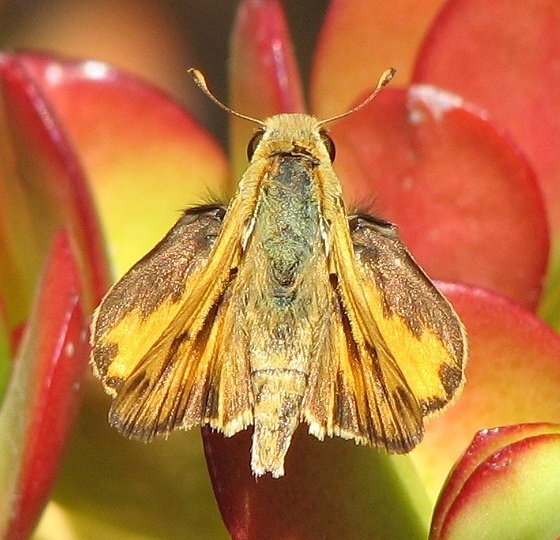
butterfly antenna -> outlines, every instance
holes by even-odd
[[[380,92],[393,78],[397,70],[393,68],[389,68],[383,72],[378,82],[376,87],[372,93],[363,101],[359,104],[350,110],[338,115],[320,121],[318,125],[321,126],[325,124],[345,117],[356,112],[364,107],[374,99]]]
[[[252,122],[260,125],[264,127],[265,125],[262,121],[252,117],[245,115],[233,110],[225,105],[215,97],[209,89],[205,78],[203,74],[198,69],[194,68],[190,68],[188,72],[192,77],[194,81],[201,90],[216,104],[221,108],[227,112],[235,116]]]

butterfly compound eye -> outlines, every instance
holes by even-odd
[[[334,162],[335,157],[336,153],[335,145],[332,139],[326,131],[321,131],[320,133],[321,139],[326,148],[327,151],[331,162]]]
[[[254,134],[250,140],[247,147],[247,156],[249,161],[251,161],[254,154],[264,135],[264,130],[257,130]]]

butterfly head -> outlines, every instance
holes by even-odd
[[[381,76],[374,90],[368,97],[355,107],[341,114],[322,120],[318,120],[313,116],[299,113],[285,114],[279,114],[268,118],[263,121],[243,114],[233,110],[222,103],[213,95],[209,89],[203,74],[199,70],[192,68],[188,70],[196,83],[208,97],[224,110],[240,118],[256,123],[259,127],[249,143],[247,150],[249,161],[260,159],[267,159],[275,155],[296,155],[313,159],[320,163],[333,162],[335,155],[335,147],[323,125],[357,112],[375,98],[382,88],[388,84],[394,76],[395,72],[393,68],[387,69]]]
[[[334,144],[325,129],[320,126],[320,122],[311,115],[293,113],[295,114],[279,114],[266,119],[250,140],[247,149],[248,160],[268,159],[275,155],[295,155],[310,159],[321,163],[334,161],[335,153]]]

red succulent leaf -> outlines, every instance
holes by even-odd
[[[426,85],[418,85],[405,90],[386,88],[371,105],[333,125],[331,134],[337,145],[337,167],[346,190],[347,199],[360,208],[396,223],[403,239],[421,265],[434,278],[468,283],[496,290],[530,308],[537,305],[547,262],[548,230],[542,199],[531,169],[516,147],[476,110],[456,96]]]
[[[86,330],[88,314],[108,288],[109,280],[103,240],[85,177],[67,135],[36,77],[34,57],[20,54],[0,53],[0,89],[2,98],[0,112],[0,184],[2,204],[0,208],[0,282],[7,315],[7,327],[15,356],[0,414],[0,430],[5,447],[0,453],[0,472],[4,505],[0,512],[0,524],[10,538],[27,537],[33,528],[49,495],[57,473],[61,455],[76,409],[77,393],[87,356]],[[57,77],[57,64],[42,57],[36,59],[52,68],[48,74]],[[35,284],[42,268],[44,272],[38,289]]]
[[[382,72],[390,67],[396,68],[397,74],[393,85],[404,86],[409,82],[417,50],[432,20],[445,0],[427,0],[420,3],[416,0],[395,0],[391,2],[372,2],[368,0],[333,0],[329,6],[319,38],[311,80],[311,110],[320,118],[326,118],[348,110],[357,97],[372,87]]]
[[[516,442],[527,438],[550,433],[554,428],[554,424],[536,423],[532,424],[523,424],[483,430],[477,433],[470,445],[450,474],[438,500],[432,523],[432,536],[436,538],[440,537],[443,522],[450,508],[471,476],[484,461],[493,456],[502,449]]]
[[[435,21],[419,52],[413,81],[433,84],[457,93],[488,111],[497,122],[508,129],[527,155],[535,169],[544,191],[554,231],[560,229],[560,169],[560,124],[558,120],[560,109],[560,70],[557,65],[560,52],[560,6],[556,0],[495,0],[490,4],[483,0],[450,0]]]
[[[77,409],[81,377],[88,358],[87,321],[82,308],[82,296],[78,265],[71,249],[67,232],[60,232],[55,238],[39,285],[30,320],[27,325],[0,412],[0,431],[3,435],[0,462],[0,479],[2,495],[0,507],[0,526],[4,532],[2,536],[15,539],[27,538],[33,529],[50,494],[59,468],[62,450]]]
[[[552,232],[553,256],[549,287],[551,291],[542,310],[549,320],[560,325],[560,311],[558,307],[560,295],[560,151],[560,71],[558,64],[560,53],[560,4],[555,0],[497,0],[490,3],[483,0],[450,0],[435,21],[419,53],[413,79],[417,82],[428,82],[458,93],[486,110],[495,122],[507,129],[526,155],[535,171],[544,196]]]
[[[425,538],[427,532],[425,522],[429,509],[414,470],[407,458],[389,456],[384,452],[354,444],[336,437],[320,441],[306,433],[305,426],[299,426],[287,455],[285,476],[275,479],[268,475],[255,479],[250,470],[250,447],[252,430],[246,430],[229,439],[207,428],[203,429],[206,457],[216,496],[226,527],[235,540],[246,540],[264,538],[344,538],[350,535],[357,538]]]
[[[283,112],[303,112],[304,108],[303,95],[293,49],[281,4],[276,0],[243,0],[237,12],[232,39],[230,70],[233,78],[231,90],[231,98],[232,106],[244,113],[261,118]]]
[[[17,54],[0,53],[0,81],[3,100],[0,116],[2,139],[0,143],[3,159],[0,179],[3,191],[0,229],[2,237],[2,255],[1,282],[10,286],[3,294],[12,326],[24,319],[29,308],[35,280],[53,236],[61,226],[67,226],[74,242],[78,245],[80,274],[83,278],[85,305],[90,309],[95,305],[107,288],[107,263],[97,218],[83,172],[57,116],[53,111],[34,77],[29,61]]]
[[[274,114],[286,112],[303,112],[305,108],[302,88],[292,45],[281,4],[276,0],[244,0],[238,9],[233,31],[230,53],[230,106],[235,110],[258,119],[263,119]],[[245,120],[231,118],[232,166],[235,180],[239,178],[247,164],[245,149],[251,134],[255,127]]]
[[[560,486],[558,481],[560,470],[560,425],[539,423],[508,426],[479,432],[451,473],[434,512],[430,538],[439,539],[465,537],[472,538],[491,535],[497,538],[511,537],[542,538],[557,537],[560,532],[560,516],[555,504]]]
[[[190,204],[199,204],[208,198],[208,193],[221,194],[226,189],[227,165],[223,152],[206,131],[184,110],[158,89],[136,78],[100,62],[88,61],[74,61],[35,54],[19,56],[19,61],[31,75],[64,125],[83,162],[99,205],[102,220],[108,233],[111,249],[120,273],[148,251],[165,233],[178,217],[178,210]]]
[[[496,426],[529,422],[560,422],[560,401],[557,397],[560,386],[560,337],[545,324],[530,312],[500,296],[490,292],[457,285],[451,286],[442,284],[441,288],[459,313],[468,330],[470,352],[466,372],[467,381],[463,392],[456,402],[440,416],[429,421],[424,440],[411,454],[424,484],[435,499],[440,490],[447,473],[477,431]]]
[[[209,194],[224,193],[227,165],[223,152],[215,141],[184,110],[155,88],[104,64],[90,61],[78,62],[32,54],[19,55],[19,61],[38,88],[38,93],[47,97],[54,124],[61,119],[83,161],[105,216],[109,234],[118,249],[114,249],[121,270],[145,253],[171,225],[183,206],[207,200]],[[104,464],[115,458],[116,467],[121,472],[120,453],[112,454],[119,445],[106,433],[110,429],[103,415],[95,414],[96,421],[107,429],[100,434],[106,444],[92,447],[89,438],[79,451],[73,464],[79,472],[71,480],[67,473],[60,484],[72,501],[76,500],[75,477],[83,477],[85,468],[90,488],[82,492],[85,503],[92,515],[119,516],[119,524],[135,522],[149,523],[156,516],[155,523],[167,530],[177,531],[178,522],[160,524],[169,520],[156,511],[146,512],[142,505],[138,516],[107,499],[101,486],[106,475],[98,469],[100,451],[105,457]],[[168,452],[153,444],[143,453],[141,444],[133,460],[147,473],[143,478],[158,489],[169,491],[166,465],[152,469],[153,463],[159,460],[164,463],[177,449],[167,444]],[[190,515],[199,516],[208,505],[209,490],[206,476],[202,474],[188,486],[196,494],[198,502],[189,509]],[[170,512],[185,515],[183,506],[190,494],[178,486],[172,498],[177,502]],[[96,393],[90,391],[87,409],[106,410],[108,402],[99,403],[100,388],[96,386]],[[143,501],[150,497],[141,486],[136,490],[127,485],[126,490]],[[121,443],[123,451],[131,453],[131,443],[112,430],[112,436]],[[87,429],[92,429],[91,418],[86,417]],[[198,493],[205,488],[206,499]],[[50,199],[45,208],[53,207]],[[60,215],[58,207],[54,206],[54,211]],[[95,513],[88,504],[97,508]],[[127,504],[124,496],[123,507]]]

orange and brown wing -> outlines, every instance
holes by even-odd
[[[111,424],[130,437],[147,440],[159,433],[166,433],[174,428],[209,423],[227,432],[250,420],[248,388],[243,386],[243,380],[249,380],[245,358],[238,356],[225,365],[221,360],[228,348],[222,343],[233,317],[227,291],[231,272],[237,263],[239,241],[234,225],[222,225],[225,209],[218,207],[200,207],[186,212],[161,242],[129,271],[108,293],[96,311],[92,325],[92,349],[91,360],[95,372],[114,399],[110,413]],[[240,384],[222,388],[233,376]]]
[[[308,391],[304,399],[303,417],[310,424],[310,432],[321,438],[325,435],[338,435],[364,443],[386,448],[389,452],[408,452],[422,439],[424,417],[440,409],[451,400],[464,381],[463,372],[467,352],[466,335],[459,319],[451,306],[415,263],[398,237],[392,225],[365,216],[350,219],[351,231],[349,236],[346,223],[341,220],[332,228],[331,249],[332,315],[330,321],[330,339],[325,341],[321,355],[313,361]]]
[[[468,353],[467,335],[461,320],[449,302],[439,291],[414,260],[398,236],[395,228],[392,224],[366,216],[358,216],[351,220],[352,238],[357,267],[366,285],[365,292],[381,334],[407,382],[420,404],[423,416],[427,416],[438,411],[451,401],[464,383],[464,374]]]

